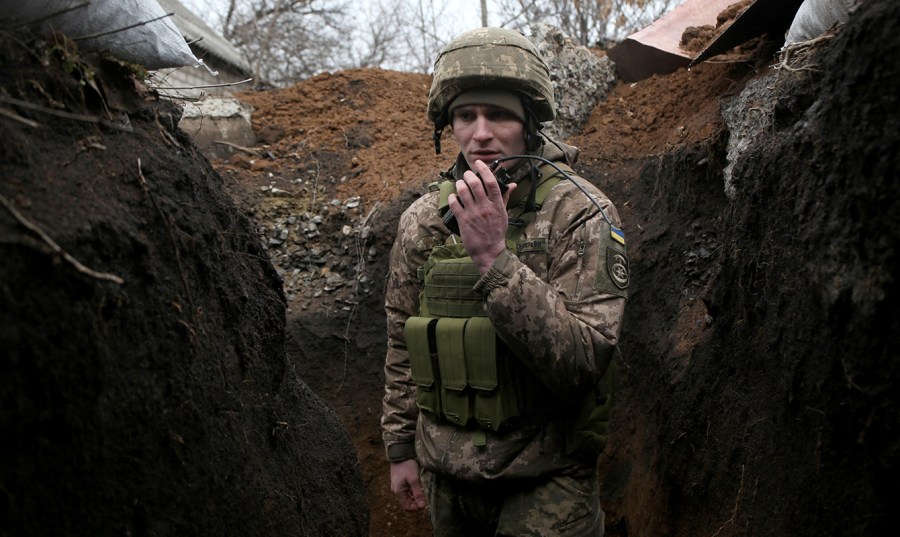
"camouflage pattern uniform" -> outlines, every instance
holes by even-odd
[[[597,535],[602,535],[602,513],[597,495],[595,458],[567,454],[565,419],[526,426],[499,434],[487,431],[485,445],[476,445],[477,429],[461,427],[418,413],[404,335],[405,319],[418,314],[420,283],[416,272],[427,260],[433,246],[445,243],[449,234],[438,213],[438,192],[430,192],[413,203],[401,216],[397,238],[391,253],[386,299],[388,349],[385,368],[386,380],[382,424],[388,460],[397,462],[416,457],[421,468],[433,519],[451,527],[457,509],[499,526],[498,535]],[[523,229],[518,252],[505,251],[475,286],[500,337],[522,363],[538,376],[556,397],[575,412],[577,402],[607,369],[619,336],[626,295],[621,273],[615,279],[608,267],[607,237],[601,232],[603,220],[597,208],[568,179],[555,184],[533,220]],[[599,203],[615,227],[621,227],[617,211],[605,195],[582,178],[574,178]],[[563,148],[573,163],[578,151],[572,146],[544,144],[542,156],[554,162],[564,162]],[[520,182],[515,194],[529,191],[531,161],[524,161],[513,174]],[[520,495],[519,507],[511,510],[508,502],[500,519],[497,498],[511,502]],[[478,534],[473,528],[458,527],[440,535]],[[461,155],[453,171],[457,178],[468,168]],[[436,486],[433,480],[442,478],[443,486]]]

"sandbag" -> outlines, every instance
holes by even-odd
[[[199,66],[202,62],[195,57],[177,28],[156,0],[90,0],[89,4],[79,7],[85,0],[0,0],[0,18],[26,22],[34,22],[44,31],[56,30],[76,39],[81,50],[94,51],[107,51],[117,58],[152,69],[187,66]],[[130,27],[126,30],[93,37],[85,37]]]
[[[786,35],[785,47],[794,43],[811,40],[821,35],[838,23],[844,23],[848,20],[850,7],[854,4],[856,0],[805,0],[801,5]]]

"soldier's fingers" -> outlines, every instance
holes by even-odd
[[[503,194],[503,198],[504,206],[508,204],[510,197],[512,193],[517,187],[517,183],[510,182],[512,183],[508,183],[508,187],[507,191]]]
[[[483,182],[479,176],[473,171],[469,170],[464,173],[463,178],[465,182],[467,187],[471,190],[474,196],[478,196],[484,192],[484,187]]]
[[[482,180],[483,188],[492,201],[496,201],[502,199],[505,201],[509,198],[504,193],[500,186],[500,183],[488,165],[482,161],[476,161],[475,166]]]
[[[456,193],[458,201],[464,206],[469,206],[476,201],[476,194],[474,185],[471,184],[467,175],[472,172],[466,172],[463,179],[457,180],[456,185]],[[476,177],[475,181],[479,181]]]
[[[420,481],[414,481],[411,485],[411,490],[413,501],[415,502],[417,509],[424,509],[426,506],[425,494]]]
[[[477,178],[483,190],[489,198],[494,199],[501,197],[500,189],[495,177],[491,171],[489,166],[479,159],[474,164],[475,171],[479,174],[475,177]]]
[[[425,508],[426,504],[424,497],[421,493],[418,497],[408,491],[408,492],[401,500],[401,505],[404,510],[409,511],[415,511],[420,510]]]

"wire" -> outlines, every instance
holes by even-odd
[[[553,162],[543,157],[532,155],[512,155],[510,156],[502,157],[493,161],[490,166],[492,170],[497,168],[500,163],[508,160],[521,159],[528,159],[537,160],[553,167],[556,171],[575,185],[593,204],[598,210],[605,221],[613,228],[618,229],[610,220],[597,200],[580,184]]]

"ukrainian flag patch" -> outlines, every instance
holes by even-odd
[[[611,226],[610,227],[610,235],[613,240],[625,246],[625,238],[624,233],[621,229]]]

